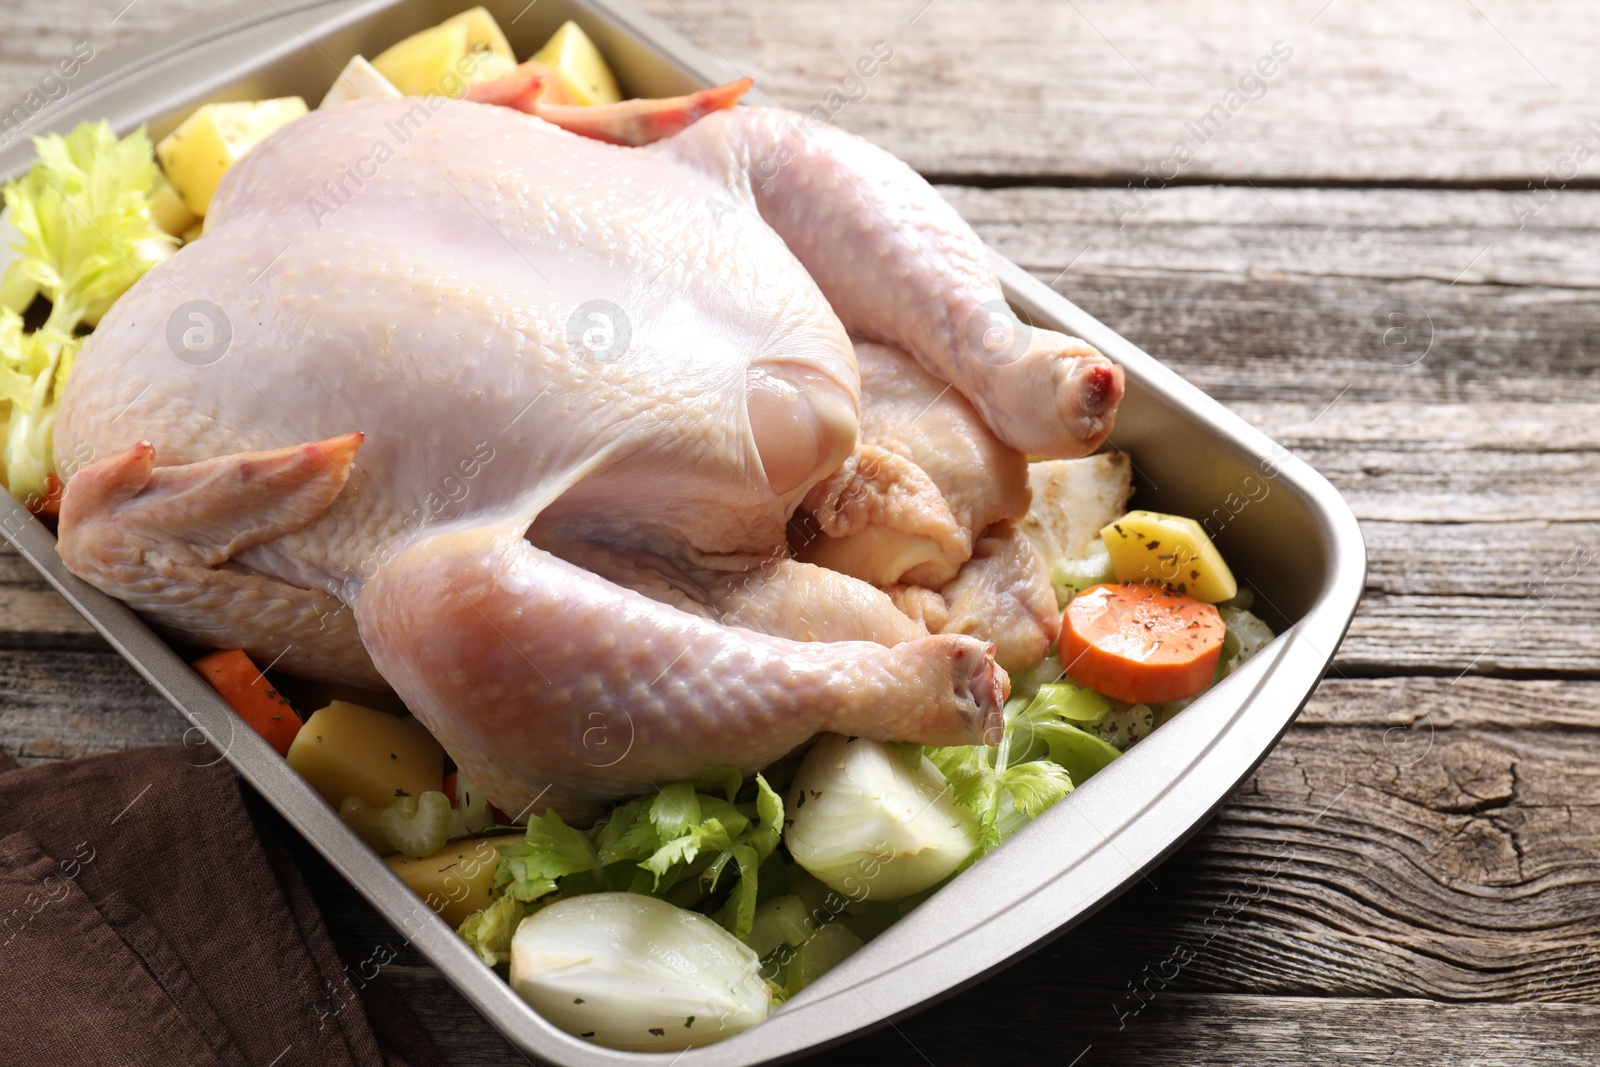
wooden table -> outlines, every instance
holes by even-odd
[[[1328,680],[1259,772],[1186,849],[1076,932],[972,991],[829,1056],[877,1063],[1224,1064],[1594,1064],[1600,1057],[1600,543],[1600,164],[1600,14],[1585,0],[1292,0],[1145,1],[835,0],[749,6],[729,0],[645,0],[645,7],[794,107],[815,107],[877,40],[894,56],[835,120],[897,152],[937,183],[989,242],[1296,451],[1333,480],[1359,514],[1372,556],[1366,598]],[[185,724],[12,554],[0,554],[0,744],[27,762],[179,739]],[[179,20],[201,0],[0,0],[0,101],[18,97],[82,37],[103,49]],[[389,972],[454,1064],[518,1063],[516,1055],[417,956],[404,956]],[[308,855],[331,925],[353,961],[395,934]],[[1397,300],[1410,312],[1403,336],[1385,316]]]

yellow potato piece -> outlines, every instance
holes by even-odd
[[[577,103],[586,105],[616,103],[622,98],[613,74],[593,42],[575,22],[567,21],[531,59],[545,64],[563,78]]]
[[[181,236],[200,221],[198,216],[191,210],[164,176],[158,175],[155,187],[150,194],[150,210],[152,221],[163,231],[174,236]]]
[[[1237,582],[1215,546],[1200,524],[1191,518],[1149,511],[1131,511],[1107,525],[1099,532],[1109,551],[1113,568],[1119,582],[1154,581],[1206,603],[1216,603],[1230,599],[1237,594]]]
[[[493,877],[500,858],[495,846],[521,844],[525,838],[520,834],[507,835],[452,843],[434,855],[423,859],[393,856],[384,860],[420,898],[453,927],[458,926],[471,914],[490,905],[493,900]]]
[[[505,35],[492,15],[483,6],[478,6],[451,17],[439,25],[446,27],[457,25],[465,27],[467,34],[467,42],[470,49],[485,50],[515,63],[515,55]]]
[[[419,796],[425,791],[442,789],[444,752],[438,742],[419,725],[411,721],[343,701],[336,701],[315,713],[303,724],[288,752],[288,763],[336,809],[346,797],[359,797],[375,807],[386,807],[402,796]]]
[[[472,84],[494,80],[514,73],[517,65],[514,60],[491,52],[474,53],[467,62],[470,67],[468,82]]]
[[[271,100],[207,104],[197,110],[157,146],[156,154],[167,179],[193,214],[203,216],[224,173],[253,147],[282,126],[307,113],[307,105],[301,97],[286,97]]]
[[[469,85],[505,76],[514,70],[516,63],[510,47],[491,15],[482,8],[475,8],[413,35],[392,46],[371,61],[371,66],[405,96],[461,96]]]
[[[467,27],[461,23],[439,25],[412,35],[387,49],[371,61],[372,66],[405,96],[443,95],[454,96],[465,90],[467,83],[464,59],[469,51]]]

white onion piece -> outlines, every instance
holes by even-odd
[[[553,1025],[611,1048],[639,1051],[672,1051],[725,1039],[765,1019],[770,1007],[770,991],[762,980],[757,955],[710,918],[640,894],[603,892],[574,897],[549,905],[522,921],[511,942],[510,983],[513,989]]]
[[[802,761],[787,799],[785,842],[797,863],[828,886],[853,900],[894,900],[927,888],[953,872],[977,848],[977,831],[970,814],[950,800],[943,775],[923,756],[915,768],[908,768],[899,751],[871,740],[822,734]]]

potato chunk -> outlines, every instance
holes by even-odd
[[[308,718],[291,744],[286,760],[336,809],[346,797],[358,797],[377,808],[387,807],[403,796],[420,797],[424,791],[442,791],[444,754],[440,745],[425,729],[411,721],[343,701],[335,701]]]
[[[453,927],[459,926],[469,915],[489,906],[493,900],[493,879],[500,857],[495,846],[521,844],[525,838],[520,833],[458,842],[424,859],[413,859],[402,856],[389,856],[385,861],[419,897]]]
[[[1214,544],[1199,523],[1190,518],[1149,511],[1131,511],[1107,525],[1099,532],[1110,553],[1112,565],[1119,581],[1140,581],[1155,582],[1198,600],[1212,604],[1231,599],[1237,592],[1236,580]]]
[[[586,105],[617,103],[622,99],[613,74],[593,42],[575,22],[568,20],[532,58],[550,67],[563,81],[575,103]]]
[[[173,236],[180,237],[199,221],[198,216],[190,210],[180,195],[165,177],[158,175],[155,186],[150,194],[150,211],[152,219],[160,229]]]
[[[373,99],[399,99],[403,94],[364,57],[357,55],[346,64],[318,107],[326,108],[332,105],[354,100]]]
[[[412,35],[387,49],[371,61],[372,67],[406,96],[460,96],[470,84],[508,75],[515,67],[515,58],[503,33],[487,10],[478,7],[455,16],[438,25]]]
[[[491,13],[484,6],[477,6],[446,19],[441,25],[446,27],[458,25],[465,27],[467,34],[467,42],[470,49],[489,52],[515,63],[515,55],[505,35]]]
[[[192,213],[203,216],[224,173],[253,147],[282,126],[307,113],[306,102],[298,96],[261,101],[207,104],[197,110],[157,146],[156,155],[168,180]]]

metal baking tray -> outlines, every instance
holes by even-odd
[[[1060,935],[1113,899],[1195,832],[1261,762],[1316,687],[1348,627],[1364,583],[1366,553],[1355,517],[1333,488],[1310,467],[1016,265],[996,257],[1008,299],[1023,319],[1084,338],[1126,368],[1127,394],[1111,444],[1134,458],[1139,505],[1210,519],[1218,544],[1282,635],[1252,661],[753,1030],[676,1057],[610,1051],[565,1034],[539,1017],[390,871],[268,745],[241,723],[175,652],[125,606],[91,588],[63,569],[49,530],[1,492],[0,530],[150,683],[227,756],[235,768],[518,1049],[540,1060],[573,1065],[608,1065],[650,1059],[701,1067],[777,1062],[834,1044],[946,997]],[[83,120],[108,119],[120,134],[143,123],[159,138],[201,102],[298,94],[315,103],[350,56],[379,50],[472,4],[470,0],[342,0],[294,3],[266,1],[261,7],[223,9],[131,51],[95,57],[82,80],[31,124],[29,132],[64,131]],[[520,55],[528,54],[565,19],[576,18],[612,60],[628,95],[673,95],[734,77],[729,67],[618,0],[486,0]],[[32,164],[32,145],[19,136],[0,147],[0,176],[15,176]]]

